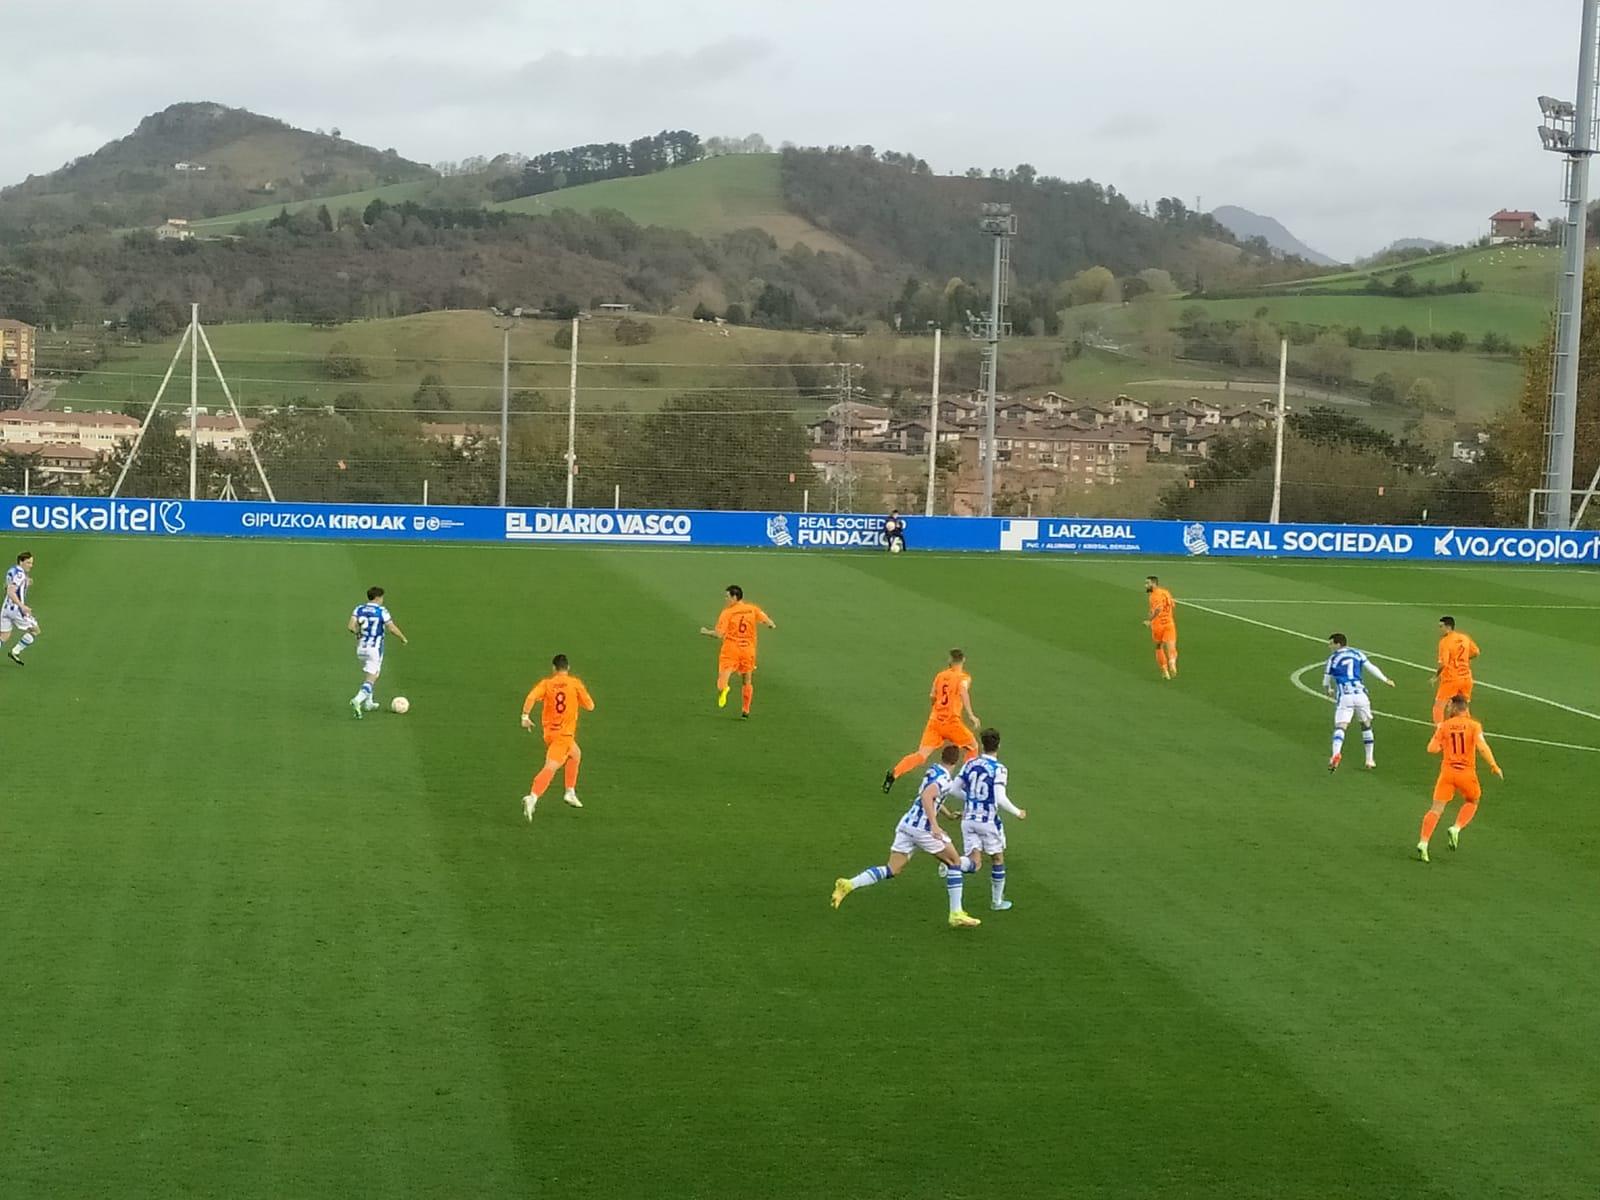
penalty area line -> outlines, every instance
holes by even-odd
[[[1569,611],[1600,611],[1600,604],[1562,603],[1537,604],[1517,603],[1479,604],[1464,602],[1452,606],[1449,602],[1415,602],[1363,600],[1231,598],[1218,598],[1204,597],[1199,600],[1185,600],[1184,602],[1198,607],[1202,604],[1256,604],[1294,606],[1397,607],[1446,610],[1452,607],[1459,611],[1486,610],[1546,610]]]
[[[1515,735],[1485,731],[1485,737],[1500,741],[1509,741],[1600,754],[1600,747],[1588,746]],[[1322,662],[1314,662],[1290,673],[1289,680],[1294,687],[1306,694],[1329,703],[1335,703],[1334,699],[1325,693],[1306,684],[1302,677],[1314,670],[1322,670],[1326,665]],[[1388,719],[1433,728],[1431,721],[1385,711],[1373,708],[1374,715]]]
[[[1326,644],[1326,638],[1309,634],[1192,601],[1179,601],[1195,609],[1304,640]],[[1509,694],[1593,720],[1600,721],[1600,714],[1520,690],[1475,679],[1474,686]],[[1431,673],[1434,667],[1390,655],[1368,651],[1369,657],[1396,663]]]

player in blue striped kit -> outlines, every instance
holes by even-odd
[[[1014,805],[1007,795],[1008,771],[996,756],[1002,739],[997,729],[989,728],[980,733],[982,754],[966,763],[961,770],[957,784],[965,799],[962,816],[963,856],[972,863],[974,872],[981,866],[982,856],[987,852],[991,857],[991,908],[995,911],[1007,911],[1014,905],[1004,897],[1006,878],[1005,862],[1006,836],[1001,812],[1025,821],[1027,811]]]
[[[389,612],[382,602],[385,594],[382,587],[370,587],[367,592],[367,602],[354,608],[347,629],[356,636],[356,652],[363,671],[363,684],[349,703],[357,720],[378,707],[373,695],[375,683],[381,673],[386,633],[392,633],[407,645],[408,639],[393,621]]]
[[[831,899],[832,906],[837,909],[848,895],[855,890],[891,879],[898,875],[918,849],[931,854],[940,862],[949,901],[949,925],[954,928],[976,927],[980,922],[966,913],[963,907],[963,876],[977,869],[972,861],[957,855],[950,837],[939,828],[938,819],[943,799],[958,790],[953,768],[960,761],[961,749],[949,743],[941,751],[941,760],[928,768],[914,801],[897,825],[886,865],[871,867],[852,878],[837,878]]]
[[[1328,770],[1333,773],[1340,765],[1346,729],[1353,717],[1361,720],[1366,769],[1375,769],[1375,743],[1371,702],[1363,677],[1365,671],[1392,688],[1396,686],[1364,653],[1349,646],[1346,636],[1341,633],[1331,633],[1328,639],[1332,652],[1327,662],[1323,679],[1324,690],[1336,703],[1335,724]]]
[[[0,603],[0,647],[9,641],[13,629],[20,630],[21,634],[18,644],[9,651],[10,660],[17,666],[23,666],[22,652],[33,643],[41,630],[32,609],[27,602],[27,595],[30,588],[33,556],[30,552],[23,552],[5,573],[4,598]]]

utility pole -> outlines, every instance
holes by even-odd
[[[565,508],[573,508],[576,464],[575,443],[579,330],[579,317],[573,317],[571,324],[569,391],[569,422],[567,446],[565,459],[567,470]]]
[[[198,304],[191,304],[190,344],[191,362],[189,421],[189,497],[191,501],[197,499],[197,460],[198,424],[197,420],[199,327]]]
[[[1274,458],[1273,488],[1269,520],[1273,525],[1281,522],[1281,507],[1282,475],[1286,408],[1286,376],[1288,341],[1281,338]]]
[[[507,504],[509,397],[509,326],[504,326],[503,331],[502,381],[498,485],[498,506],[504,508]]]
[[[938,421],[940,389],[942,327],[936,325],[934,330],[933,370],[931,396],[928,459],[928,481],[924,515],[930,517],[934,515],[936,484],[936,460],[938,441]]]
[[[1552,529],[1567,529],[1572,519],[1573,470],[1576,445],[1577,391],[1582,314],[1589,159],[1595,152],[1596,78],[1597,20],[1600,16],[1600,0],[1583,0],[1576,103],[1540,96],[1539,104],[1546,122],[1538,128],[1544,148],[1565,156],[1563,198],[1567,211],[1562,226],[1563,259],[1557,297],[1545,470],[1542,479],[1545,502],[1543,526]]]
[[[986,411],[983,456],[985,468],[984,483],[984,516],[992,516],[995,484],[995,437],[999,343],[1009,330],[1003,322],[1010,263],[1010,241],[1017,231],[1017,222],[1010,203],[984,203],[979,228],[995,239],[990,312],[985,320],[974,323],[973,336],[983,341],[982,380]]]

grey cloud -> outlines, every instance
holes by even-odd
[[[1092,134],[1098,139],[1152,138],[1160,134],[1164,127],[1163,122],[1149,112],[1136,110],[1113,113],[1095,127]]]
[[[1227,155],[1220,159],[1220,165],[1229,169],[1244,171],[1261,171],[1265,172],[1297,170],[1307,165],[1307,155],[1298,147],[1283,141],[1270,141],[1257,144],[1248,150]]]

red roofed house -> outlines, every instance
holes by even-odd
[[[1502,209],[1491,216],[1490,238],[1492,243],[1497,243],[1531,238],[1537,234],[1539,218],[1537,214],[1531,211],[1509,210]]]

